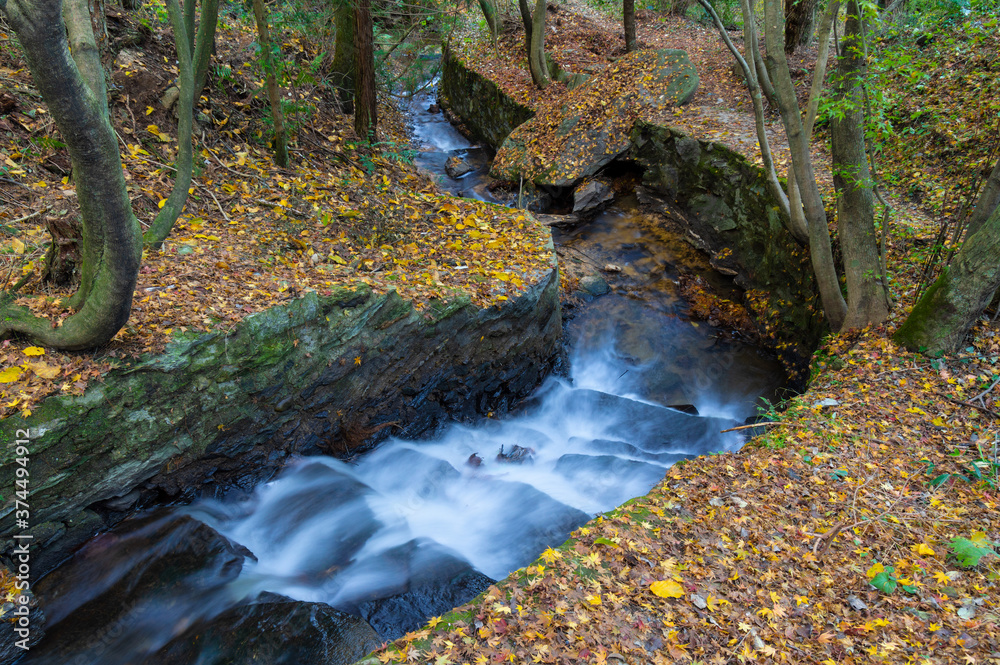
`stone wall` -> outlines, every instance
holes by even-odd
[[[497,150],[513,129],[534,116],[534,110],[515,101],[504,93],[497,84],[466,66],[454,49],[445,44],[443,53],[442,76],[439,89],[439,98],[443,106],[457,121],[461,122],[472,137],[487,144],[493,150]]]
[[[29,429],[31,533],[34,537],[33,577],[42,573],[86,539],[141,506],[249,489],[278,470],[289,455],[323,453],[343,456],[370,446],[390,434],[413,438],[427,433],[447,418],[474,419],[492,411],[501,413],[538,384],[558,356],[561,330],[556,269],[519,298],[483,311],[463,296],[418,310],[393,292],[380,296],[363,287],[320,296],[315,293],[246,318],[229,333],[213,332],[174,339],[162,354],[137,361],[93,382],[81,397],[49,397],[26,420],[18,415],[0,422],[4,442],[13,443],[17,430]],[[0,536],[9,544],[14,525],[14,445],[0,447],[0,481],[5,499],[0,517]]]
[[[682,211],[690,238],[709,255],[713,266],[724,273],[734,275],[737,284],[747,291],[747,305],[767,343],[776,350],[788,369],[799,375],[791,377],[800,381],[813,351],[828,330],[823,315],[807,247],[800,245],[787,230],[787,224],[768,189],[763,171],[740,154],[722,145],[688,136],[676,129],[639,121],[632,132],[632,147],[628,156],[644,168],[643,185],[656,196],[650,204]]]

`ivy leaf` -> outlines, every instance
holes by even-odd
[[[897,579],[894,574],[894,567],[890,566],[878,573],[870,580],[870,584],[880,591],[888,595],[893,593],[897,586]]]

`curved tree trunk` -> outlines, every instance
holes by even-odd
[[[768,62],[792,158],[792,166],[808,227],[811,262],[817,281],[826,318],[832,330],[839,331],[845,319],[847,306],[842,294],[833,258],[830,235],[823,204],[815,177],[809,147],[784,51],[784,21],[782,0],[765,0],[765,37]]]
[[[996,260],[1000,252],[1000,207],[996,207],[977,233],[968,238],[952,263],[921,297],[904,323],[893,336],[896,342],[912,350],[933,354],[955,351],[962,346],[966,334],[989,303],[993,294],[1000,286],[1000,261]]]
[[[817,0],[785,0],[786,17],[785,32],[785,52],[789,54],[793,53],[797,47],[807,45],[812,37],[814,28]]]
[[[351,112],[354,98],[356,74],[355,39],[355,25],[354,8],[349,0],[340,0],[335,9],[335,41],[333,62],[328,73],[331,81],[337,91],[338,98],[347,112]]]
[[[635,0],[623,0],[623,23],[626,52],[632,52],[636,50],[637,46],[636,28],[635,7]]]
[[[174,186],[167,200],[144,235],[144,243],[157,250],[169,234],[186,204],[192,179],[193,161],[192,135],[194,95],[194,78],[191,46],[184,15],[181,10],[178,0],[166,0],[166,4],[173,28],[178,62],[180,95],[177,106],[178,118],[178,153],[174,164],[176,171]]]
[[[83,256],[87,273],[76,296],[77,311],[56,328],[49,320],[36,318],[26,308],[7,306],[0,312],[0,337],[15,332],[28,335],[42,345],[71,350],[91,348],[107,343],[128,321],[141,255],[140,229],[131,209],[114,132],[98,101],[71,58],[59,0],[10,0],[0,6],[22,45],[34,82],[66,142],[76,176],[76,187],[83,223]]]
[[[274,128],[273,149],[275,163],[282,168],[286,167],[288,163],[286,132],[283,111],[275,73],[276,67],[274,60],[273,47],[270,35],[267,16],[262,0],[253,0],[253,9],[258,32],[258,41],[261,53],[261,59],[265,73],[265,87],[271,109]]]
[[[373,26],[371,14],[370,0],[357,0],[355,12],[355,49],[357,78],[355,84],[355,130],[361,140],[374,140],[377,127],[377,103],[374,70]]]
[[[63,15],[72,56],[83,78],[101,105],[104,114],[109,117],[105,74],[94,32],[88,0],[63,0]]]
[[[518,0],[518,7],[522,22],[525,34],[525,52],[529,57],[529,67],[530,65],[531,42],[532,32],[532,28],[533,22],[530,8],[526,0]]]
[[[857,0],[849,0],[844,35],[840,50],[841,55],[833,87],[834,98],[842,112],[831,118],[831,131],[834,184],[838,194],[838,224],[848,293],[846,318],[842,327],[848,329],[881,323],[889,314],[890,298],[885,289],[874,223],[874,203],[873,184],[866,153],[864,133],[864,94],[862,85],[866,64],[863,28]]]

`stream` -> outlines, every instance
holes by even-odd
[[[296,657],[290,620],[275,627],[245,610],[251,598],[288,608],[287,598],[337,607],[338,629],[324,628],[322,640],[356,641],[357,650],[338,656],[338,645],[323,646],[322,662],[347,662],[380,640],[393,639],[475,596],[490,584],[531,561],[595,515],[649,491],[677,459],[741,446],[741,433],[719,433],[755,415],[761,398],[773,399],[785,380],[779,365],[706,324],[691,320],[674,284],[680,265],[719,281],[707,266],[685,264],[691,253],[683,243],[646,238],[634,204],[625,199],[573,232],[555,234],[562,253],[599,266],[610,261],[622,267],[610,294],[585,300],[565,327],[570,370],[567,377],[551,377],[509,417],[469,426],[455,424],[431,441],[390,440],[352,462],[322,456],[299,459],[245,500],[209,500],[136,518],[91,541],[73,559],[38,584],[47,616],[46,637],[21,663],[127,664],[135,663],[321,662],[315,653]],[[487,155],[447,124],[439,112],[428,112],[434,94],[425,92],[411,102],[419,166],[437,175],[443,190],[490,201],[484,173]],[[445,160],[456,155],[483,165],[456,179],[444,174]],[[311,604],[305,634],[331,624]],[[285,640],[268,652],[258,639],[273,632]],[[669,407],[692,404],[698,415]]]

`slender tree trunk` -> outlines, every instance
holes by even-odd
[[[355,12],[355,47],[357,79],[355,85],[355,130],[361,140],[374,140],[377,128],[377,102],[374,71],[373,25],[371,15],[370,0],[357,0]]]
[[[71,350],[91,348],[107,343],[128,320],[141,256],[140,230],[131,208],[114,131],[89,85],[84,81],[71,57],[59,0],[10,0],[0,4],[0,9],[15,32],[22,47],[36,87],[41,94],[67,146],[73,165],[77,195],[83,222],[83,256],[86,272],[78,292],[70,301],[78,310],[56,327],[48,320],[35,317],[25,308],[8,305],[0,313],[0,337],[16,332],[26,334],[42,345]]]
[[[109,115],[105,74],[95,36],[88,0],[64,0],[63,13],[72,56],[83,78],[99,103],[105,116]]]
[[[194,83],[193,100],[197,103],[204,89],[207,79],[208,70],[215,42],[215,36],[218,19],[219,0],[202,0],[202,9],[194,44]]]
[[[194,80],[192,53],[187,25],[178,0],[166,0],[166,5],[174,31],[175,43],[178,62],[180,96],[177,103],[178,123],[178,153],[174,164],[176,171],[174,185],[169,197],[144,235],[144,243],[155,249],[159,248],[167,237],[184,208],[187,200],[192,178],[193,164],[192,133],[193,126]]]
[[[1000,205],[1000,161],[999,159],[987,180],[978,198],[977,203],[968,221],[965,236],[970,237],[980,230],[994,210]]]
[[[765,0],[765,36],[768,62],[792,158],[792,167],[799,190],[808,227],[811,259],[827,321],[834,331],[840,330],[846,315],[847,306],[842,294],[833,258],[830,235],[823,204],[815,177],[807,138],[804,133],[802,119],[784,51],[784,21],[782,0]]]
[[[498,20],[496,10],[491,1],[492,0],[479,0],[479,4],[485,18],[491,36],[491,40],[495,43],[498,37]]]
[[[874,203],[873,184],[866,153],[864,133],[864,92],[862,86],[866,66],[863,27],[857,0],[848,0],[847,17],[835,81],[833,85],[834,101],[842,111],[831,118],[831,132],[834,184],[838,194],[838,224],[848,293],[846,317],[843,328],[858,328],[883,322],[889,313],[890,298],[885,289],[874,221]]]
[[[817,0],[785,0],[786,19],[785,32],[785,52],[789,54],[793,53],[797,47],[807,45],[812,37],[814,26]]]
[[[996,207],[979,230],[966,240],[953,262],[921,297],[906,320],[893,336],[896,342],[912,350],[933,354],[956,351],[961,347],[968,332],[1000,286],[1000,261],[996,260],[1000,252],[1000,207]]]
[[[344,105],[347,112],[351,112],[354,97],[356,74],[355,39],[355,23],[354,10],[351,0],[340,0],[335,9],[335,37],[334,58],[329,73],[330,80],[337,90],[338,99]]]
[[[525,33],[525,52],[529,57],[529,67],[530,65],[531,42],[533,21],[530,8],[526,0],[518,0],[518,7]]]
[[[631,52],[635,51],[637,47],[636,28],[635,5],[635,0],[623,0],[623,23],[626,52]]]
[[[544,89],[549,83],[548,65],[546,60],[544,44],[546,12],[546,0],[536,0],[535,8],[532,17],[532,25],[529,54],[529,68],[533,81],[537,87]]]
[[[271,108],[274,127],[273,149],[275,163],[281,167],[287,167],[288,159],[284,118],[278,86],[275,72],[276,66],[267,17],[262,0],[253,0],[253,9],[258,32],[258,41],[260,48],[263,67],[265,71],[265,87]]]

